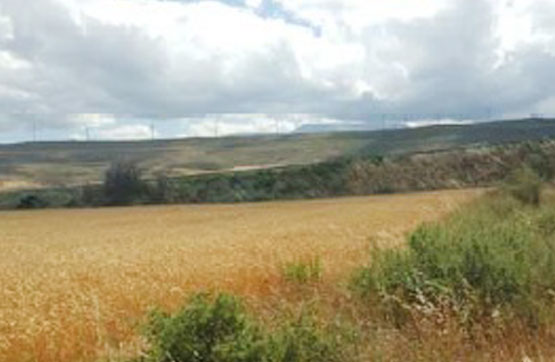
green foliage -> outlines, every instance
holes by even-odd
[[[35,195],[25,195],[20,199],[18,204],[17,207],[19,209],[31,209],[44,208],[49,206],[48,202],[40,197]]]
[[[466,322],[474,322],[491,315],[518,316],[535,325],[550,314],[551,294],[555,285],[555,245],[550,231],[555,229],[555,207],[534,208],[524,207],[517,201],[503,196],[491,196],[486,199],[470,206],[453,215],[447,220],[439,223],[423,225],[410,235],[407,249],[377,250],[374,254],[372,264],[358,271],[353,281],[353,288],[363,297],[380,301],[395,322],[402,322],[407,316],[405,311],[448,308]]]
[[[316,257],[306,261],[300,261],[287,263],[283,268],[283,274],[286,280],[295,282],[300,283],[305,283],[312,282],[320,280],[322,273],[322,267],[321,263],[320,258]]]
[[[9,208],[30,209],[59,207],[71,205],[72,200],[78,198],[78,193],[76,189],[60,187],[61,188],[49,189],[39,189],[31,191],[19,191],[2,194],[0,192],[0,209]]]
[[[319,326],[315,319],[303,314],[300,318],[273,331],[265,330],[246,314],[239,299],[229,295],[221,294],[212,299],[205,295],[198,295],[192,298],[189,304],[173,315],[159,312],[153,313],[146,335],[151,347],[140,361],[147,362],[261,362],[304,362],[315,361],[330,362],[339,361],[347,339],[343,339],[340,335]]]
[[[157,175],[154,185],[150,187],[149,192],[149,197],[151,202],[158,203],[173,203],[177,201],[176,199],[175,184],[169,178],[164,175]]]
[[[147,335],[152,345],[147,361],[166,362],[220,361],[257,361],[260,350],[259,344],[261,337],[255,328],[251,326],[238,299],[227,295],[220,295],[211,303],[205,295],[198,295],[192,299],[188,306],[173,316],[158,312],[152,315],[150,327]]]
[[[540,177],[531,167],[524,166],[513,171],[505,182],[504,189],[512,196],[523,203],[533,205],[539,205],[540,201],[542,185],[542,181]]]
[[[267,335],[266,342],[266,354],[261,361],[276,362],[292,362],[296,361],[300,362],[319,361],[326,362],[343,361],[346,353],[345,349],[346,345],[350,343],[350,336],[346,336],[344,331],[326,329],[317,324],[313,318],[303,314],[296,320],[288,323],[272,334]]]
[[[542,147],[541,143],[533,142],[527,142],[524,146],[525,160],[525,164],[537,175],[544,181],[551,181],[555,174],[555,163],[552,156]]]

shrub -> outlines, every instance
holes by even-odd
[[[177,200],[177,195],[175,183],[172,179],[162,174],[157,175],[154,183],[150,186],[149,193],[149,201],[156,203],[175,203]]]
[[[318,361],[327,362],[342,361],[345,354],[345,345],[349,343],[348,337],[343,331],[335,330],[327,330],[318,325],[313,318],[303,314],[299,319],[288,323],[277,331],[267,337],[265,361],[280,362],[292,362],[297,361],[301,362]]]
[[[271,332],[263,329],[247,315],[239,299],[229,295],[221,294],[212,299],[203,294],[193,297],[185,307],[174,315],[158,312],[153,313],[146,334],[151,348],[140,361],[147,362],[199,362],[203,361],[216,362],[304,362],[313,361],[332,362],[339,361],[346,339],[342,339],[342,334],[337,334],[319,326],[314,319],[304,314],[296,320]]]
[[[523,318],[533,326],[542,321],[550,304],[549,294],[555,284],[555,274],[554,269],[555,251],[549,231],[555,229],[554,207],[545,209],[524,208],[516,202],[503,196],[491,196],[456,213],[447,220],[439,223],[423,225],[410,235],[407,249],[376,250],[372,264],[358,271],[353,280],[353,287],[362,297],[378,299],[396,322],[402,322],[406,316],[403,310],[416,311],[429,307],[438,310],[448,305],[450,311],[469,323],[482,320],[484,316],[499,315]]]
[[[141,171],[136,163],[127,161],[120,161],[112,164],[106,172],[103,187],[104,193],[108,203],[112,205],[125,205],[140,201],[145,196],[146,190],[146,186],[141,177]]]
[[[505,182],[504,189],[512,196],[523,203],[533,205],[539,205],[540,201],[542,182],[541,178],[529,167],[522,167],[513,171]]]
[[[152,345],[147,361],[166,362],[221,361],[258,361],[260,335],[247,319],[239,300],[231,296],[225,295],[220,295],[211,303],[205,295],[198,295],[193,298],[188,306],[173,316],[158,312],[152,315],[150,326],[147,334]]]
[[[45,200],[35,195],[26,195],[22,197],[21,198],[17,206],[18,209],[29,209],[44,208],[49,206],[49,203]]]
[[[553,178],[555,170],[553,160],[542,146],[542,143],[532,142],[527,142],[523,147],[525,150],[526,155],[525,160],[526,164],[544,181],[551,181]]]
[[[98,206],[106,204],[106,200],[103,187],[101,185],[87,184],[82,186],[74,192],[72,199],[65,205],[69,207],[94,206]]]

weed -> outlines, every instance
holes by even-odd
[[[305,261],[300,261],[288,263],[283,267],[283,274],[286,280],[295,282],[303,284],[303,283],[314,282],[320,280],[322,273],[322,267],[320,259],[321,258],[315,257]]]

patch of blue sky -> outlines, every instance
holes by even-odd
[[[320,27],[316,26],[307,20],[300,17],[283,7],[284,6],[274,0],[262,0],[260,6],[253,10],[257,15],[263,18],[280,19],[287,23],[308,28],[312,30],[315,36],[320,37],[321,35],[321,31]],[[192,2],[209,1],[216,1],[235,7],[245,8],[249,7],[246,0],[161,0],[165,1]]]
[[[261,5],[256,9],[256,13],[260,16],[266,18],[270,18],[281,19],[288,23],[309,28],[314,32],[315,36],[321,36],[321,29],[308,21],[300,17],[284,8],[280,3],[273,0],[262,0]],[[229,0],[223,0],[226,1],[231,1]],[[238,0],[231,0],[236,1]]]

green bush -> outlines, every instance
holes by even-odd
[[[318,361],[327,362],[344,361],[347,354],[345,350],[346,345],[350,343],[350,336],[347,336],[344,331],[336,330],[330,330],[323,328],[316,323],[314,319],[306,315],[302,315],[299,319],[288,323],[272,334],[266,336],[266,352],[261,361],[276,362],[292,362],[296,361],[301,362]]]
[[[49,204],[47,201],[40,197],[35,195],[25,195],[20,199],[18,204],[17,207],[19,209],[30,209],[45,208],[49,206]]]
[[[145,356],[139,361],[148,362],[268,362],[307,362],[312,361],[333,362],[341,360],[345,340],[342,336],[319,326],[315,319],[305,315],[273,331],[264,330],[260,325],[247,315],[239,299],[229,295],[221,294],[212,299],[205,295],[196,295],[184,308],[173,315],[160,312],[153,313],[146,334],[150,347]]]
[[[526,153],[525,162],[542,180],[547,181],[552,181],[555,171],[555,163],[554,163],[552,158],[544,148],[542,148],[542,143],[532,142],[526,142],[522,147]]]
[[[250,324],[238,299],[227,295],[220,295],[211,303],[205,295],[198,295],[193,298],[187,307],[172,316],[158,311],[152,315],[147,334],[152,346],[146,361],[166,362],[221,361],[256,361],[260,349],[258,345],[261,338],[256,329]]]
[[[527,207],[503,196],[491,196],[456,213],[448,219],[439,223],[423,225],[410,235],[407,249],[377,250],[370,265],[358,271],[353,281],[353,287],[362,297],[379,299],[397,323],[405,317],[403,310],[417,311],[427,307],[439,309],[447,304],[452,312],[469,321],[479,321],[485,316],[500,315],[521,317],[535,325],[543,319],[550,308],[552,290],[555,286],[555,246],[550,231],[555,229],[555,207],[533,208]]]
[[[542,185],[542,180],[539,175],[530,168],[525,166],[517,169],[513,171],[505,182],[504,189],[512,196],[523,203],[533,205],[539,205],[540,201]]]

